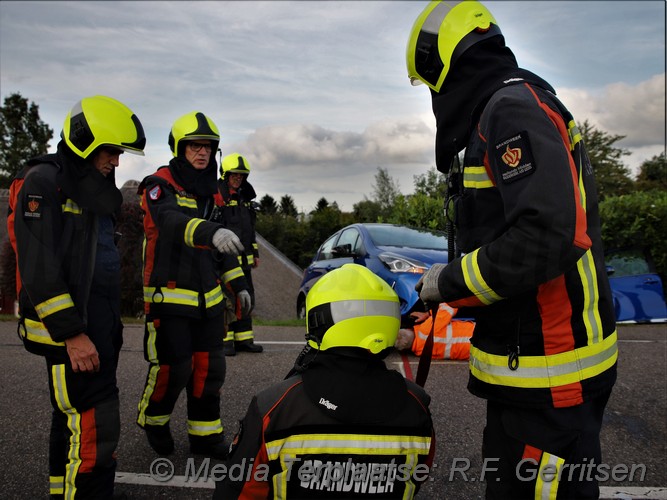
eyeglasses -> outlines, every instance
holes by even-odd
[[[209,142],[209,144],[205,144],[193,142],[189,142],[188,145],[192,150],[194,152],[199,152],[203,147],[206,152],[210,152],[212,150],[212,146]]]

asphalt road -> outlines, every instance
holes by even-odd
[[[604,462],[611,467],[636,468],[633,480],[603,482],[603,498],[667,498],[667,326],[663,325],[619,326],[620,349],[619,378],[607,409],[602,438]],[[0,322],[0,499],[39,499],[48,497],[47,462],[50,408],[45,365],[42,359],[25,351],[16,336],[14,322]],[[170,459],[175,477],[165,482],[154,481],[155,474],[166,474],[171,464],[156,461],[157,457],[148,445],[142,432],[135,424],[136,408],[143,386],[147,367],[141,348],[143,329],[141,325],[126,326],[118,374],[120,388],[122,428],[118,452],[117,490],[134,499],[188,499],[211,498],[213,484],[184,477],[189,472],[203,471],[204,459],[188,455],[184,397],[180,398],[171,423],[177,449]],[[481,439],[484,417],[484,403],[466,392],[467,368],[466,362],[434,362],[425,388],[432,394],[431,409],[437,429],[437,453],[431,481],[422,488],[418,498],[465,500],[483,498]],[[234,434],[254,392],[284,377],[304,344],[302,328],[280,327],[257,327],[256,340],[265,346],[265,352],[259,355],[243,353],[227,360],[227,380],[223,388],[222,417],[228,437]],[[403,359],[393,353],[386,362],[405,373]],[[417,358],[410,358],[412,370],[416,371]]]

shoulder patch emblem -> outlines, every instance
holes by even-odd
[[[160,199],[162,195],[162,190],[160,186],[156,184],[148,193],[149,198],[153,201],[156,201]]]
[[[37,219],[41,219],[42,215],[42,201],[43,197],[40,195],[35,195],[27,194],[27,210],[23,212],[24,218]]]
[[[495,145],[494,155],[499,166],[501,176],[503,183],[509,183],[531,174],[535,171],[536,167],[530,146],[527,132],[523,131],[515,135],[502,141]]]

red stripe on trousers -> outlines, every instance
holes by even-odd
[[[95,408],[91,408],[81,414],[80,424],[81,430],[79,455],[82,461],[78,471],[80,473],[88,473],[92,472],[96,464],[97,452],[97,440],[95,412]]]
[[[197,398],[201,397],[203,393],[209,367],[209,352],[195,352],[193,355],[193,396]]]

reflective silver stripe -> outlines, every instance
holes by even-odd
[[[67,426],[70,432],[68,455],[65,469],[64,488],[65,499],[72,500],[75,498],[77,491],[75,480],[82,462],[80,451],[81,441],[81,415],[71,404],[68,393],[65,372],[65,365],[62,364],[58,365],[53,365],[51,370],[53,385],[53,390],[54,398],[60,411],[66,416]]]
[[[50,315],[60,311],[74,306],[73,300],[69,294],[65,293],[47,300],[35,306],[35,310],[41,320]]]
[[[472,252],[464,256],[461,260],[461,268],[466,286],[481,302],[487,305],[503,299],[490,288],[484,279],[479,268],[478,261],[479,248]]]
[[[242,276],[244,276],[243,270],[239,267],[237,267],[225,272],[222,276],[222,280],[224,283],[228,283],[233,280]]]
[[[25,338],[30,341],[37,343],[48,345],[64,347],[65,346],[64,342],[59,342],[53,341],[48,331],[43,323],[31,320],[26,318],[24,321],[25,331]]]
[[[222,432],[223,428],[220,419],[212,421],[198,421],[188,420],[188,434],[193,435],[202,436],[206,436],[214,434],[218,434]]]
[[[420,436],[385,435],[347,434],[302,434],[290,436],[284,439],[276,440],[266,443],[266,449],[269,460],[276,460],[281,454],[310,453],[327,453],[340,454],[353,453],[371,455],[380,455],[387,454],[406,455],[411,454],[428,455],[431,444],[431,438]]]
[[[220,286],[217,287],[206,293],[205,294],[205,298],[206,308],[212,307],[222,302],[224,295]]]
[[[481,189],[495,187],[487,172],[484,166],[467,166],[464,168],[463,183],[465,188]]]
[[[618,353],[616,339],[618,334],[614,333],[601,342],[558,354],[546,356],[521,356],[519,367],[515,370],[510,370],[507,363],[509,357],[487,353],[471,345],[469,366],[472,375],[484,382],[497,385],[528,388],[551,388],[581,381],[598,375],[612,366],[616,362]]]
[[[61,206],[62,212],[67,213],[82,214],[82,210],[78,205],[77,203],[70,199],[67,199],[63,205]]]
[[[144,301],[152,303],[171,303],[198,307],[199,303],[199,294],[196,292],[191,290],[176,288],[172,289],[166,288],[160,288],[159,293],[155,287],[144,287]]]
[[[197,207],[197,203],[196,199],[176,194],[176,200],[178,205],[183,207],[196,209]]]
[[[148,425],[152,425],[157,426],[166,425],[170,420],[170,415],[151,416],[145,415],[145,424]]]
[[[184,241],[187,246],[191,247],[195,247],[194,238],[195,231],[198,226],[203,222],[205,222],[204,219],[192,218],[187,224],[184,233]]]
[[[63,495],[64,491],[64,476],[49,476],[49,491],[50,495]]]
[[[253,330],[249,330],[248,331],[238,332],[234,332],[233,334],[235,342],[236,341],[253,340],[254,339]]]
[[[544,452],[539,465],[539,471],[535,486],[535,494],[534,498],[537,500],[556,500],[559,483],[560,472],[565,462],[563,458]]]
[[[365,316],[388,316],[400,318],[400,306],[398,301],[376,300],[345,300],[330,303],[332,317],[334,324],[347,319]]]
[[[588,342],[592,343],[601,342],[603,335],[603,330],[602,323],[599,312],[598,301],[597,277],[594,260],[590,249],[577,261],[577,267],[583,289],[584,305],[583,314],[582,314],[588,337]]]

